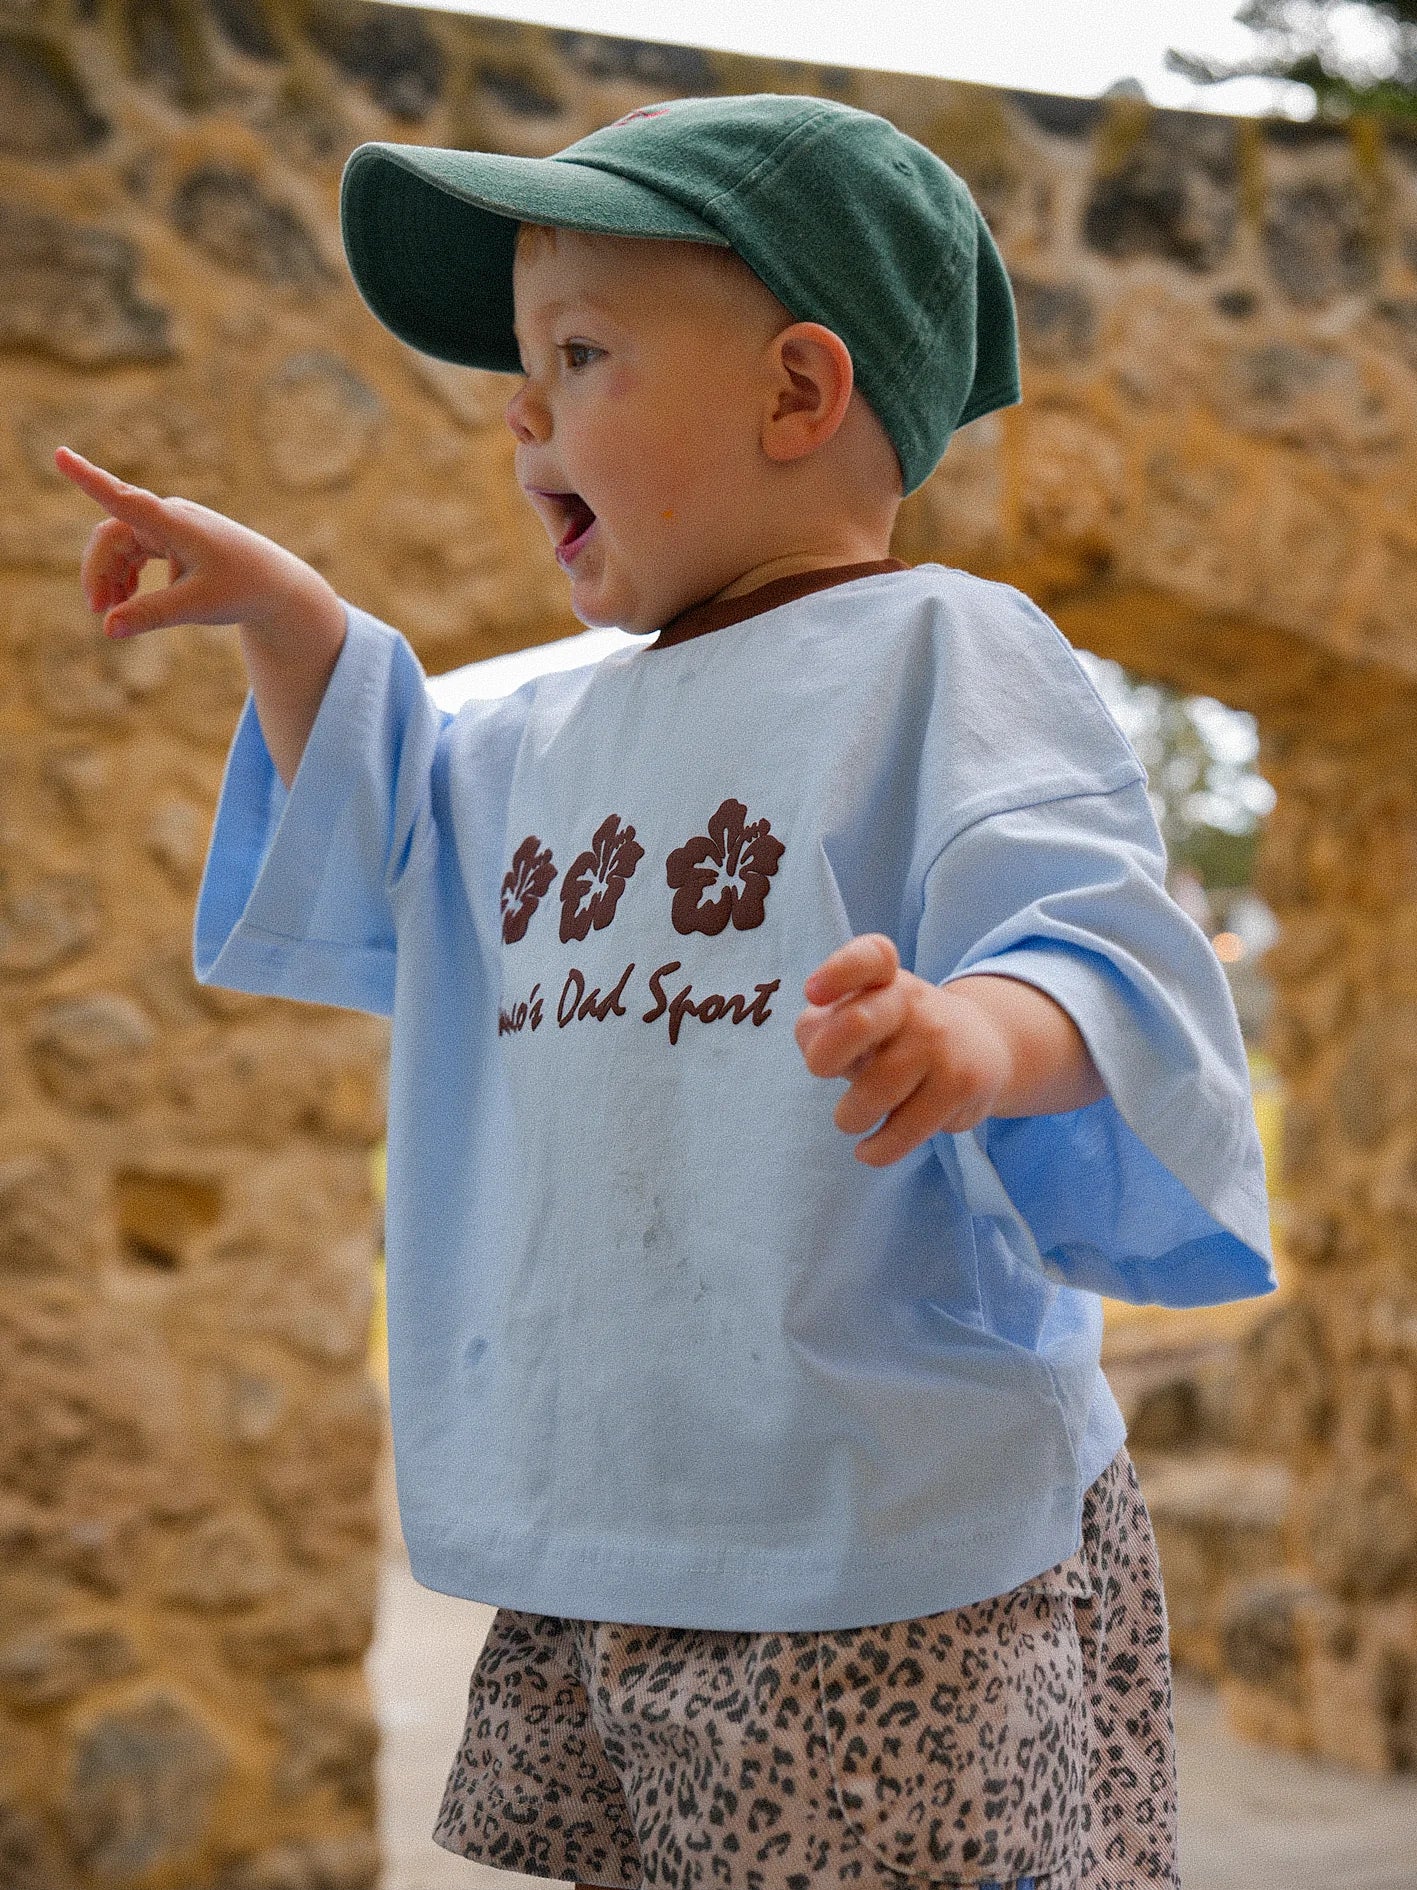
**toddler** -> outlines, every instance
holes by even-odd
[[[341,220],[352,273],[374,315],[417,350],[518,376],[507,410],[520,485],[548,530],[580,620],[639,634],[633,647],[450,714],[435,707],[410,646],[286,551],[200,506],[134,489],[61,449],[60,466],[104,508],[82,575],[110,636],[192,621],[238,624],[252,689],[231,748],[195,918],[195,970],[203,982],[392,1015],[387,1204],[391,1394],[401,1517],[415,1575],[430,1587],[497,1605],[434,1835],[446,1848],[503,1869],[617,1889],[720,1884],[731,1890],[930,1884],[1081,1890],[1175,1884],[1175,1772],[1164,1605],[1151,1530],[1099,1359],[1103,1294],[1184,1307],[1271,1290],[1263,1175],[1235,1011],[1206,939],[1169,899],[1143,771],[1056,628],[1019,592],[935,563],[909,569],[888,554],[898,503],[932,472],[954,428],[1019,398],[1013,302],[992,238],[959,178],[881,118],[813,97],[683,98],[635,112],[549,159],[366,144],[346,167]],[[137,572],[166,556],[172,583],[137,596]]]

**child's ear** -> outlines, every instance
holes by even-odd
[[[783,464],[808,456],[833,438],[846,415],[855,380],[850,352],[839,336],[819,323],[798,322],[780,331],[769,345],[770,392],[761,431],[761,444],[767,457]]]

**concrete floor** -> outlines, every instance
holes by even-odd
[[[1417,1779],[1377,1779],[1244,1744],[1224,1726],[1215,1697],[1205,1688],[1180,1681],[1176,1692],[1183,1890],[1417,1890]],[[428,1836],[462,1725],[468,1678],[494,1610],[427,1591],[412,1580],[391,1509],[377,1635],[368,1668],[383,1732],[381,1781],[387,1890],[544,1890],[545,1881],[487,1869],[443,1852]]]

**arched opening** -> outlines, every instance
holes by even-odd
[[[1104,1368],[1128,1420],[1128,1448],[1136,1461],[1163,1555],[1173,1664],[1179,1676],[1216,1684],[1225,1672],[1226,1609],[1236,1580],[1272,1575],[1284,1567],[1283,1528],[1293,1490],[1285,1463],[1249,1451],[1238,1423],[1245,1343],[1278,1301],[1263,1299],[1187,1311],[1105,1302]],[[1291,1283],[1284,1250],[1281,1185],[1282,1081],[1266,1044],[1275,995],[1263,961],[1280,928],[1256,881],[1263,824],[1275,804],[1275,790],[1259,771],[1260,734],[1253,714],[1136,674],[1119,662],[1084,650],[1079,656],[1147,770],[1150,796],[1168,854],[1167,889],[1211,941],[1229,984],[1244,1038],[1269,1181],[1280,1301]]]
[[[1409,1260],[1414,1230],[1412,1113],[1417,1012],[1412,995],[1414,761],[1417,757],[1417,689],[1397,671],[1347,662],[1271,626],[1205,616],[1153,597],[1108,597],[1104,591],[1053,608],[1072,641],[1180,690],[1202,690],[1255,717],[1258,770],[1276,794],[1255,851],[1255,887],[1277,929],[1264,958],[1263,1074],[1284,1097],[1270,1181],[1278,1207],[1280,1293],[1271,1300],[1164,1320],[1179,1353],[1191,1319],[1214,1330],[1186,1359],[1149,1351],[1140,1326],[1134,1342],[1138,1461],[1162,1548],[1176,1662],[1217,1679],[1231,1724],[1257,1739],[1382,1770],[1413,1765],[1405,1559],[1417,1519],[1400,1460],[1412,1427]],[[1108,1376],[1125,1380],[1121,1323]]]

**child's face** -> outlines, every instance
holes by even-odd
[[[765,469],[759,447],[768,343],[792,318],[744,266],[690,244],[562,232],[524,232],[513,269],[516,327],[525,376],[506,413],[517,440],[516,475],[547,528],[572,585],[572,608],[582,623],[645,632],[732,584],[759,559],[752,494]]]

